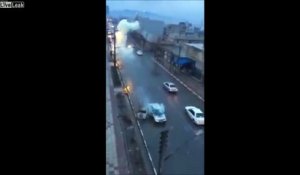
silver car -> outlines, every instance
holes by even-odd
[[[200,125],[204,125],[204,121],[205,121],[203,112],[198,108],[193,106],[187,106],[186,105],[185,110],[190,118],[192,119],[195,124]]]
[[[165,82],[164,81],[163,86],[168,92],[177,93],[178,92],[178,88],[176,87],[174,83],[170,82]]]
[[[136,53],[137,55],[142,56],[143,54],[144,53],[140,50],[139,49]]]

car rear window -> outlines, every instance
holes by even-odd
[[[202,113],[196,113],[196,118],[200,118],[204,116],[203,115]]]
[[[168,85],[171,87],[175,87],[175,85],[173,84]]]

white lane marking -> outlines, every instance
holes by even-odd
[[[195,92],[189,87],[174,75],[170,72],[163,66],[159,63],[153,58],[151,59],[164,70],[168,73],[175,79],[180,83],[191,92],[197,97],[204,102],[204,99],[199,95]]]

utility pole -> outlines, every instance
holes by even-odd
[[[159,160],[158,175],[162,175],[163,167],[164,159],[164,155],[166,151],[168,139],[168,134],[169,130],[166,130],[161,132],[160,140],[159,155]]]
[[[179,43],[179,58],[181,56],[181,52],[182,48],[181,41]]]

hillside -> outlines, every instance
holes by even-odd
[[[157,14],[149,12],[145,12],[134,10],[123,10],[119,11],[111,11],[109,15],[116,18],[120,17],[124,17],[133,18],[138,14],[138,15],[143,17],[147,17],[151,19],[164,21],[167,24],[173,23],[177,23],[185,20],[179,19],[178,19],[171,17],[164,16]]]

